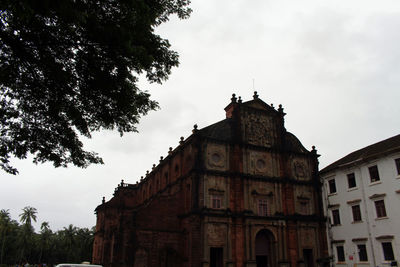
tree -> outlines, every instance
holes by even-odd
[[[17,257],[17,248],[18,244],[17,239],[18,228],[19,226],[17,222],[10,217],[9,210],[2,209],[0,212],[0,238],[1,244],[0,242],[1,247],[0,258],[0,265],[10,265],[15,262],[15,260]]]
[[[61,233],[63,243],[65,246],[65,250],[68,254],[67,255],[67,261],[74,261],[77,255],[76,251],[74,249],[76,246],[76,237],[78,230],[79,229],[71,224],[70,224],[67,229],[65,226]]]
[[[20,220],[24,225],[28,225],[31,226],[32,222],[32,220],[36,222],[37,216],[36,218],[37,210],[37,209],[33,207],[27,206],[22,209],[23,212],[18,216],[20,216]]]
[[[23,226],[20,233],[20,244],[21,246],[20,261],[25,260],[30,256],[32,241],[34,234],[34,230],[32,224],[32,220],[36,222],[36,216],[37,212],[36,208],[35,208],[28,206],[22,209],[23,212],[19,215],[21,223],[23,223]]]
[[[148,81],[160,83],[168,78],[172,67],[179,66],[178,54],[170,49],[169,42],[154,33],[154,29],[174,14],[183,19],[190,15],[189,0],[108,0],[104,1],[90,0],[1,0],[0,6],[0,166],[5,171],[14,174],[18,172],[10,162],[12,156],[23,160],[31,153],[35,163],[50,161],[55,167],[73,165],[84,167],[91,163],[102,163],[102,159],[94,152],[85,151],[79,135],[90,138],[92,132],[104,129],[117,129],[120,134],[137,131],[136,126],[142,116],[158,108],[158,102],[151,100],[148,92],[140,90],[137,85],[139,75],[144,74]]]
[[[94,238],[94,232],[95,226],[94,229],[89,230],[88,228],[79,228],[77,231],[77,239],[78,243],[79,255],[78,253],[80,259],[84,259],[86,261],[91,261]]]
[[[50,245],[51,235],[52,237],[52,232],[49,225],[49,222],[42,222],[41,226],[40,237],[39,236],[40,244],[40,251],[39,255],[38,262],[41,263],[43,258],[44,258],[47,260],[47,261],[44,262],[48,262],[48,260],[47,256]],[[43,253],[45,256],[45,257],[43,257]]]
[[[7,238],[7,234],[8,232],[11,219],[9,212],[9,210],[2,209],[0,212],[0,242],[1,240],[0,247],[0,264],[2,265],[3,263],[5,246]]]

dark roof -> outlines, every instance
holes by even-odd
[[[233,134],[234,130],[233,120],[232,118],[228,118],[211,125],[201,129],[199,131],[200,136],[226,142],[233,142],[234,138]],[[285,132],[285,150],[290,151],[302,153],[309,153],[309,151],[304,147],[296,136],[289,132]]]
[[[208,126],[204,128],[199,130],[199,134],[204,137],[210,138],[222,141],[228,141],[228,142],[233,140],[233,120],[229,118],[228,118],[221,121]]]
[[[356,151],[351,153],[329,165],[321,170],[320,173],[325,173],[330,171],[352,163],[360,162],[365,161],[383,154],[388,153],[394,152],[398,150],[400,151],[400,134],[384,140],[368,146]]]
[[[309,151],[304,147],[300,141],[296,136],[289,132],[286,132],[285,137],[285,147],[287,151],[290,151],[304,153],[308,153]]]

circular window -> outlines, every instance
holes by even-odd
[[[211,157],[211,158],[214,163],[218,163],[220,162],[222,158],[221,157],[218,153],[213,153]]]
[[[259,158],[256,162],[256,168],[261,170],[265,168],[266,166],[266,164],[264,160],[260,159]]]

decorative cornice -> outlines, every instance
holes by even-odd
[[[213,188],[209,188],[208,191],[212,193],[218,193],[222,194],[226,191],[222,190]]]
[[[251,193],[252,195],[265,196],[271,197],[273,196],[273,192],[272,191],[267,193],[260,193],[255,190],[254,189]]]
[[[376,237],[376,240],[389,240],[394,239],[394,236],[392,235],[384,235]]]
[[[352,241],[355,242],[364,242],[368,240],[368,238],[353,238]]]
[[[356,200],[351,200],[347,201],[347,204],[354,204],[362,202],[361,201],[361,199],[354,199]]]
[[[345,240],[332,240],[331,242],[332,244],[345,243]]]
[[[382,198],[386,196],[386,193],[381,193],[383,194],[375,194],[369,197],[371,199],[373,199]]]
[[[329,204],[328,206],[328,210],[329,209],[340,207],[340,204]]]
[[[298,198],[296,199],[303,200],[310,200],[310,197],[301,195],[296,197]]]

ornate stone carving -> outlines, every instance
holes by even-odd
[[[254,145],[265,146],[271,146],[273,141],[272,138],[272,126],[270,117],[263,116],[259,114],[253,114],[249,113],[244,118],[244,139],[249,143]]]
[[[271,167],[269,162],[265,154],[263,153],[254,152],[250,152],[250,170],[249,168],[250,173],[255,174],[261,174],[265,175],[269,168]]]
[[[208,168],[215,169],[221,169],[221,170],[226,168],[226,155],[225,148],[221,146],[213,145],[209,144],[207,148],[207,162]]]
[[[309,179],[309,175],[308,170],[306,163],[300,160],[294,160],[292,165],[293,171],[293,173],[296,178],[300,180],[307,180]]]
[[[208,227],[207,237],[208,239],[208,244],[211,246],[222,246],[225,244],[226,234],[226,227],[222,224],[209,224]]]
[[[314,233],[315,232],[311,229],[302,228],[301,231],[301,238],[303,247],[313,247],[315,238]]]

